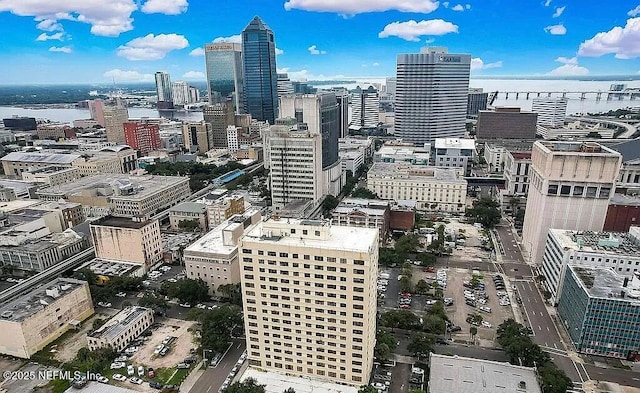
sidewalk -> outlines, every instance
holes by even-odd
[[[188,375],[181,385],[179,391],[182,392],[189,392],[193,387],[197,381],[204,373],[207,369],[202,369],[202,364],[203,366],[204,361],[200,361],[195,367]]]

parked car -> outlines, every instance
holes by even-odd
[[[113,362],[112,364],[111,362],[110,369],[113,370],[120,369],[125,367],[127,365],[123,362]]]
[[[492,324],[486,321],[482,321],[482,326],[487,328],[491,328],[492,326]]]
[[[117,374],[113,374],[112,378],[117,381],[126,381],[127,378],[123,375],[116,373]]]
[[[109,302],[97,302],[98,306],[106,308],[108,308],[112,307],[112,304]]]
[[[115,294],[116,297],[120,297],[122,298],[126,297],[126,293],[124,292],[120,292]]]
[[[190,308],[192,307],[191,304],[187,303],[180,303],[182,304],[178,304],[182,307],[186,308]]]
[[[486,306],[481,306],[478,308],[481,312],[482,311],[486,313],[491,313],[491,308]]]
[[[165,355],[169,352],[170,348],[165,346],[159,353],[160,356],[167,356]]]
[[[156,381],[150,381],[149,384],[150,387],[153,388],[160,390],[165,386],[161,383]]]
[[[128,365],[127,368],[127,373],[129,376],[133,376],[135,372],[134,366],[132,365]]]
[[[138,376],[142,377],[143,375],[144,377],[145,371],[143,366],[138,366]]]
[[[143,382],[143,380],[139,378],[135,377],[131,377],[130,379],[129,377],[129,382],[139,385],[141,385]]]
[[[109,379],[101,375],[97,377],[97,381],[101,383],[108,384],[109,380]]]
[[[179,369],[189,369],[190,367],[190,365],[186,363],[179,363],[176,367]]]

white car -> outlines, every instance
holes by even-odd
[[[428,305],[433,305],[437,303],[437,300],[427,300],[425,304]]]
[[[491,308],[486,306],[481,306],[480,305],[479,310],[487,313],[491,313]]]
[[[123,362],[113,362],[112,364],[111,362],[110,369],[113,370],[120,369],[125,367],[127,365]]]
[[[197,303],[196,308],[201,309],[206,309],[207,307],[206,305],[202,304],[198,304]]]
[[[143,380],[139,378],[135,377],[131,377],[130,379],[129,377],[129,382],[140,385],[143,383]]]
[[[127,368],[127,373],[129,376],[133,376],[135,372],[134,366],[132,365],[128,365]]]
[[[126,381],[127,378],[124,376],[120,374],[116,373],[117,374],[113,374],[112,378],[115,380],[120,381]]]
[[[192,307],[191,304],[187,303],[180,303],[182,304],[178,304],[182,307],[186,308],[190,308]]]
[[[97,381],[101,383],[108,384],[109,380],[109,379],[105,377],[100,375],[100,376],[97,377]]]
[[[126,297],[126,293],[124,292],[120,292],[115,294],[116,297],[120,297],[122,298]]]
[[[142,377],[143,376],[145,375],[145,371],[143,366],[139,366],[137,372],[138,370],[138,376]]]
[[[178,281],[174,278],[170,278],[166,281],[173,283],[175,283]]]
[[[487,328],[491,328],[492,326],[492,324],[486,321],[482,321],[482,326]]]

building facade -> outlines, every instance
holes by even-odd
[[[173,108],[173,90],[171,81],[169,73],[159,71],[155,73],[155,78],[157,98],[157,105],[158,109],[169,109]]]
[[[211,124],[204,121],[199,122],[187,122],[182,126],[183,142],[186,149],[190,152],[196,152],[200,154],[204,154],[208,151],[213,148],[213,136]]]
[[[337,207],[331,212],[331,216],[335,224],[339,225],[370,228],[375,228],[379,230],[379,238],[381,242],[384,242],[389,232],[390,220],[390,209],[388,201],[371,199],[353,198],[348,197],[343,199]]]
[[[531,262],[537,264],[542,263],[548,228],[601,231],[604,225],[606,213],[621,164],[621,155],[617,152],[599,144],[591,142],[560,142],[538,141],[533,144],[530,183],[523,229],[522,244]]]
[[[238,244],[248,360],[250,366],[306,377],[357,386],[368,382],[373,362],[377,297],[375,282],[378,271],[378,230],[331,225],[325,221],[271,219],[257,224],[242,237]]]
[[[532,104],[532,112],[538,114],[537,123],[539,126],[554,127],[560,127],[564,125],[566,115],[568,99],[566,98],[534,98]]]
[[[169,220],[171,228],[175,230],[180,230],[180,223],[184,221],[192,221],[197,223],[199,228],[205,231],[208,229],[207,208],[206,204],[191,202],[184,202],[169,209]]]
[[[190,98],[189,85],[184,81],[175,81],[172,85],[173,93],[172,91],[174,105],[180,106],[184,106],[190,103]]]
[[[611,199],[607,212],[603,229],[606,231],[625,232],[629,230],[631,226],[640,225],[640,198],[636,195],[632,195],[614,194]]]
[[[126,143],[124,132],[124,123],[128,122],[129,116],[127,108],[125,108],[114,106],[107,106],[103,108],[104,125],[106,132],[107,141],[122,145]]]
[[[640,346],[640,336],[636,327],[640,324],[640,279],[636,272],[630,280],[607,268],[589,268],[569,266],[564,279],[564,288],[558,304],[558,317],[565,327],[577,351],[584,354],[622,359],[637,359]]]
[[[216,200],[207,206],[208,224],[210,229],[216,227],[229,218],[234,215],[243,214],[245,210],[245,201],[243,195],[229,195]]]
[[[467,183],[460,168],[447,168],[416,166],[400,163],[384,163],[378,162],[373,164],[368,173],[367,188],[378,195],[380,199],[396,201],[415,201],[417,210],[435,211],[464,212],[466,207]]]
[[[476,127],[476,134],[478,139],[535,139],[537,119],[538,114],[531,112],[523,112],[517,107],[495,107],[493,111],[483,110],[479,111],[478,116],[478,121]]]
[[[212,294],[222,285],[235,284],[240,283],[240,271],[238,257],[238,240],[250,229],[262,219],[258,208],[251,208],[245,212],[232,216],[213,228],[209,232],[185,249],[183,255],[187,279],[201,279],[207,284]]]
[[[162,241],[160,235],[160,229],[158,220],[140,222],[123,217],[106,216],[89,224],[97,258],[135,263],[150,268],[162,259]]]
[[[35,169],[41,169],[48,168],[52,166],[61,167],[71,167],[75,164],[84,160],[79,154],[35,153],[11,152],[1,158],[4,174],[16,178],[22,178],[23,172],[32,171]]]
[[[440,167],[453,167],[462,168],[466,176],[469,175],[476,157],[475,140],[471,139],[455,138],[436,138],[434,145],[434,165]]]
[[[75,328],[83,321],[94,314],[93,303],[87,282],[68,278],[58,278],[39,287],[34,288],[12,300],[4,302],[0,307],[0,327],[3,333],[0,337],[0,352],[4,355],[27,359],[69,330]]]
[[[117,352],[121,352],[128,346],[130,342],[139,337],[142,332],[149,328],[154,321],[153,313],[153,309],[136,306],[132,306],[124,309],[110,319],[97,329],[87,334],[88,348],[92,351],[103,348],[110,348]]]
[[[395,134],[405,142],[418,144],[433,143],[436,138],[458,138],[463,137],[466,129],[466,120],[471,56],[464,54],[449,54],[445,48],[423,48],[420,54],[401,54],[397,56],[396,85],[395,128]]]
[[[379,119],[379,113],[380,99],[378,91],[373,86],[369,86],[368,88],[363,90],[358,86],[352,93],[352,116],[349,129],[358,131],[360,130],[375,129],[378,127]]]
[[[506,191],[508,195],[513,196],[526,197],[528,193],[530,178],[529,179],[531,164],[531,152],[524,152],[512,151],[506,150],[504,170],[505,184]]]
[[[260,121],[267,121],[271,124],[275,123],[278,112],[276,59],[275,52],[276,46],[273,32],[257,15],[242,32],[242,56],[244,81],[243,85],[244,93],[244,109],[254,118]]]
[[[242,45],[238,43],[213,43],[205,45],[205,57],[207,77],[207,84],[209,103],[211,104],[228,101],[230,97],[237,112],[244,113],[243,106],[243,76],[242,53]]]
[[[212,146],[209,148],[227,148],[227,128],[230,126],[235,125],[235,117],[232,102],[227,100],[226,102],[213,104],[204,108],[203,113],[204,121],[211,125],[211,135]]]
[[[50,167],[39,168],[24,172],[22,172],[22,180],[42,183],[48,186],[54,186],[69,183],[78,180],[81,176],[80,170],[75,167],[68,167],[48,166]]]
[[[158,125],[144,122],[128,122],[123,124],[125,136],[125,143],[134,149],[140,151],[141,154],[145,155],[152,151],[158,150],[161,146],[161,143]]]
[[[470,88],[468,92],[467,115],[469,117],[474,117],[478,116],[479,112],[487,109],[488,99],[488,93],[484,92],[482,88]]]

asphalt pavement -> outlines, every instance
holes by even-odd
[[[217,393],[225,380],[231,371],[236,365],[238,360],[245,349],[245,340],[234,340],[231,347],[220,361],[216,367],[209,367],[197,381],[190,390],[190,393]]]

